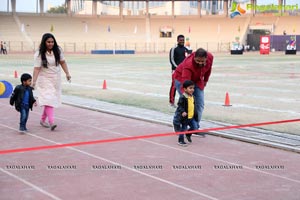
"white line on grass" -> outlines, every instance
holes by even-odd
[[[267,108],[263,107],[253,106],[246,104],[235,104],[234,107],[237,108],[242,108],[246,109],[264,111],[282,113],[295,114],[299,114],[299,113],[292,110],[282,110]],[[141,92],[137,91],[124,89],[120,88],[109,88],[109,90],[113,91],[117,91],[121,92],[134,94],[146,96],[156,97],[163,98],[168,98],[168,95],[164,95],[156,93],[145,92]],[[87,85],[72,83],[72,85],[81,87],[97,89],[100,89],[100,87],[92,85]],[[208,101],[206,99],[205,104],[210,105],[214,105],[221,106],[225,103],[222,102]],[[291,99],[286,100],[282,98],[280,98],[279,101],[286,101],[291,102]],[[241,94],[236,94],[233,96],[244,96]],[[264,99],[268,99],[266,96]],[[254,98],[255,98],[255,96],[251,96]],[[295,101],[294,98],[293,101]],[[271,99],[273,98],[268,98]]]

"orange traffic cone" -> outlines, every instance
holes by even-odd
[[[14,78],[18,78],[18,74],[16,70],[14,72]]]
[[[103,85],[102,89],[107,89],[107,87],[106,80],[103,81]]]
[[[229,95],[228,92],[226,92],[225,103],[223,106],[232,106],[230,103]]]

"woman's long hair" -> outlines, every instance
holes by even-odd
[[[42,38],[39,49],[39,55],[41,56],[42,62],[42,66],[46,68],[48,67],[48,62],[46,56],[47,47],[46,46],[46,40],[50,38],[52,38],[54,41],[54,45],[52,50],[53,52],[54,53],[56,66],[59,64],[60,58],[60,51],[59,46],[58,46],[55,38],[52,34],[48,33],[45,33],[42,37]]]

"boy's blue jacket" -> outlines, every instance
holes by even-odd
[[[183,117],[182,114],[184,112],[188,113],[188,95],[184,93],[184,94],[180,96],[178,102],[177,106],[178,106],[175,112],[174,119],[173,118],[173,123],[180,125],[180,124],[187,123],[188,117]],[[197,121],[198,121],[198,117],[196,107],[194,104],[194,116],[193,118]],[[194,103],[195,105],[195,100]]]
[[[18,111],[20,111],[20,109],[24,94],[26,87],[22,85],[17,85],[14,90],[10,98],[10,105],[15,105],[15,109]],[[29,108],[32,110],[33,105],[36,100],[35,99],[33,95],[32,88],[28,86],[27,88],[29,91]]]

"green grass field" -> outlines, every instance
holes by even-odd
[[[211,78],[205,90],[205,109],[203,115],[204,119],[236,124],[254,123],[299,118],[300,114],[300,93],[299,89],[300,75],[300,55],[285,56],[281,51],[270,55],[259,55],[259,52],[252,52],[242,55],[214,54],[215,58]],[[167,54],[143,55],[65,55],[72,77],[72,83],[63,82],[63,94],[76,95],[116,103],[146,108],[172,114],[175,110],[168,105],[168,96],[171,79],[171,71]],[[10,81],[14,85],[19,84],[19,79],[14,79],[14,72],[16,69],[19,75],[24,72],[33,73],[33,55],[29,54],[24,55],[13,54],[5,56],[0,55],[0,79]],[[294,134],[300,134],[300,125],[296,123],[285,124],[262,127],[264,128]],[[223,107],[226,92],[229,92],[231,107]],[[103,91],[102,86],[104,79],[107,84],[107,89]]]

